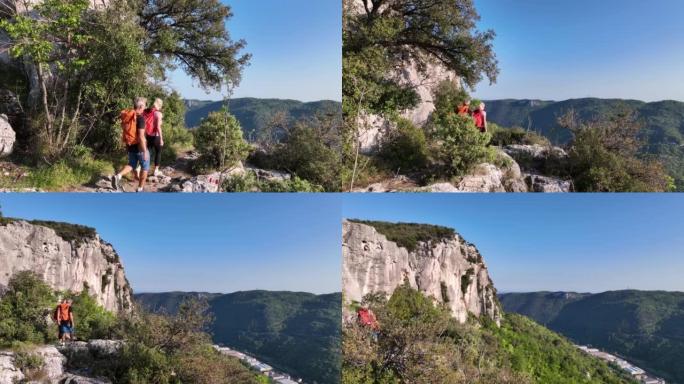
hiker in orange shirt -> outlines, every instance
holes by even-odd
[[[456,111],[458,115],[463,116],[471,116],[470,107],[471,100],[467,99],[459,106],[457,106]]]

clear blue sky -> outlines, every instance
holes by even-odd
[[[428,223],[452,227],[481,251],[496,286],[499,292],[553,290],[596,292],[629,288],[647,290],[684,290],[684,195],[680,194],[587,194],[565,195],[491,194],[405,194],[389,195],[378,196],[362,195],[344,195],[343,217],[391,221]]]
[[[233,97],[248,97],[294,99],[304,101],[312,101],[325,99],[341,101],[341,0],[222,0],[231,7],[234,15],[226,24],[233,40],[245,39],[247,43],[246,52],[252,54],[251,64],[244,70],[241,85],[235,91]],[[171,75],[171,85],[186,98],[220,100],[223,96],[215,91],[208,94],[194,83],[184,72],[177,70]]]
[[[122,258],[129,279],[135,292],[152,292],[173,290],[223,292],[257,289],[303,291],[317,293],[337,292],[341,290],[340,210],[340,195],[324,194],[226,194],[221,195],[141,194],[51,194],[4,194],[0,199],[5,216],[71,222],[95,227],[103,239],[113,244]]]
[[[481,28],[496,30],[495,50],[499,58],[501,72],[498,83],[490,88],[487,82],[478,86],[476,96],[485,99],[520,98],[562,100],[581,97],[628,98],[650,101],[667,99],[684,100],[684,13],[684,0],[578,0],[566,1],[544,0],[473,0],[482,17]]]

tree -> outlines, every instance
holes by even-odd
[[[6,291],[0,302],[0,344],[7,345],[17,342],[43,343],[55,337],[47,320],[51,309],[56,303],[52,289],[36,275],[29,271],[22,271],[11,277]]]
[[[569,172],[578,191],[591,192],[657,192],[670,191],[675,188],[672,178],[667,175],[661,162],[638,154],[644,141],[638,136],[643,127],[635,112],[628,110],[620,110],[609,116],[600,117],[590,121],[580,121],[575,112],[571,110],[559,119],[559,126],[570,130],[573,136],[569,152]]]
[[[492,83],[496,80],[498,69],[492,45],[493,31],[480,32],[475,28],[479,17],[471,0],[344,0],[343,31],[343,110],[345,122],[343,133],[343,180],[352,188],[359,169],[361,136],[366,127],[361,126],[367,114],[378,114],[385,117],[395,118],[400,111],[415,107],[420,99],[412,86],[401,81],[396,76],[402,68],[413,66],[424,75],[431,64],[439,64],[459,75],[465,84],[472,87],[486,75]]]
[[[249,152],[250,145],[244,140],[242,130],[239,123],[235,117],[229,113],[228,109],[224,107],[221,111],[211,113],[203,120],[198,128],[194,131],[195,141],[195,145],[201,156],[199,167],[224,169],[234,165],[238,162],[244,160]]]
[[[206,88],[221,89],[224,85],[230,90],[239,84],[243,67],[249,62],[250,55],[239,53],[247,44],[242,40],[234,42],[226,29],[225,22],[233,16],[231,8],[217,0],[144,0],[139,11],[140,25],[146,32],[143,44],[146,54],[156,59],[154,63],[156,74],[162,77],[166,69],[179,67]]]

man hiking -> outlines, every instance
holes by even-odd
[[[362,307],[357,310],[357,320],[359,324],[363,327],[370,329],[372,335],[374,340],[377,341],[379,334],[380,327],[376,317],[373,311],[369,308]]]
[[[72,340],[73,329],[74,325],[74,317],[72,309],[73,300],[67,299],[62,299],[55,309],[53,314],[53,318],[58,326],[58,337],[61,344],[63,346],[67,340]]]
[[[457,106],[456,111],[458,115],[463,116],[469,116],[471,115],[470,108],[471,99],[466,99],[461,105]]]
[[[148,101],[144,98],[140,97],[135,99],[134,105],[134,109],[129,109],[122,111],[120,115],[123,133],[122,137],[123,141],[127,148],[128,156],[128,164],[118,173],[112,177],[112,187],[116,190],[124,190],[121,183],[122,177],[134,170],[140,165],[141,169],[136,175],[138,182],[137,192],[142,192],[145,184],[150,163],[145,134],[146,126],[145,119],[143,115]]]
[[[154,163],[151,174],[154,176],[160,176],[162,175],[159,169],[161,161],[161,153],[164,143],[162,129],[162,120],[163,116],[161,112],[163,101],[157,97],[154,102],[152,107],[145,110],[143,115],[145,119],[145,130],[147,146],[148,151],[151,157],[154,150]]]
[[[476,127],[483,133],[487,132],[487,121],[485,107],[485,103],[481,102],[476,110],[472,114]]]

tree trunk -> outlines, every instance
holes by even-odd
[[[48,100],[48,95],[45,77],[43,71],[42,64],[38,63],[36,64],[39,84],[41,90],[42,96],[42,105],[44,110],[46,121],[45,127],[49,144],[52,148],[53,140],[52,136],[53,124],[53,118],[50,112]]]

